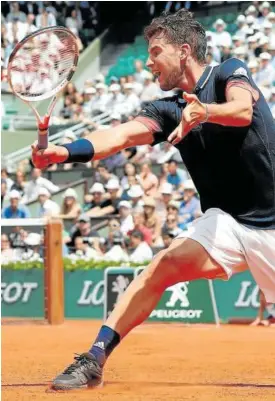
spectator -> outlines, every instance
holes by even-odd
[[[11,248],[11,244],[9,239],[7,235],[6,234],[2,234],[1,237],[1,265],[4,265],[15,261],[16,259],[16,257],[14,249]]]
[[[130,261],[134,263],[144,263],[148,261],[151,261],[153,257],[153,253],[152,250],[148,244],[144,241],[144,237],[142,233],[142,232],[135,230],[131,233],[130,237],[131,245],[134,249],[129,258]]]
[[[142,84],[143,86],[145,80],[148,75],[148,71],[144,69],[143,68],[143,62],[140,60],[136,60],[135,63],[135,69],[136,71],[134,75],[135,81]]]
[[[141,168],[140,179],[140,183],[146,196],[150,196],[154,197],[156,194],[159,184],[158,179],[156,175],[152,173],[151,167],[151,163],[147,161],[147,162],[143,164]]]
[[[11,190],[15,190],[19,192],[21,196],[21,198],[24,194],[24,189],[26,184],[25,180],[25,176],[23,172],[21,170],[17,170],[16,173],[16,178],[14,182],[11,187]]]
[[[105,191],[104,186],[100,183],[95,182],[97,183],[94,183],[89,192],[92,195],[86,195],[85,197],[84,212],[89,216],[97,216],[99,211],[103,208],[105,207],[105,202],[104,195]]]
[[[97,182],[101,183],[105,186],[109,180],[114,179],[118,179],[116,175],[110,172],[110,171],[107,167],[103,161],[101,161],[97,166],[97,170],[95,176],[96,183]]]
[[[71,188],[68,188],[65,192],[63,196],[63,202],[61,208],[61,213],[59,217],[63,219],[76,219],[81,213],[81,207],[79,203],[77,201],[77,194],[75,190]]]
[[[178,167],[178,163],[174,160],[170,160],[168,163],[168,169],[167,182],[171,184],[172,184],[175,189],[178,189],[180,185],[184,183],[187,179],[188,177],[186,171],[183,170]]]
[[[80,10],[73,9],[71,12],[71,16],[66,18],[65,26],[69,29],[77,36],[79,36],[79,33],[82,28],[83,23],[81,14]]]
[[[126,262],[130,261],[128,255],[124,249],[124,240],[122,234],[119,232],[114,232],[113,236],[112,237],[112,242],[113,244],[109,251],[104,254],[103,259],[108,261],[119,262]]]
[[[92,260],[100,260],[101,256],[98,251],[93,248],[86,242],[87,240],[81,236],[77,236],[79,237],[75,237],[74,246],[75,247],[74,251],[70,255],[69,253],[69,258],[74,261],[81,260],[87,260],[85,261]]]
[[[172,200],[168,203],[167,208],[167,214],[172,214],[176,216],[177,217],[179,216],[180,204],[180,202],[173,200]]]
[[[121,225],[120,229],[123,235],[125,235],[131,230],[135,227],[134,226],[133,218],[131,214],[132,208],[131,204],[129,201],[121,200],[119,204],[119,209],[120,221]]]
[[[12,186],[14,183],[14,181],[9,177],[8,172],[6,168],[2,168],[1,171],[1,179],[4,179],[6,183],[7,187],[7,191],[9,192],[10,191]]]
[[[119,212],[118,207],[119,203],[121,200],[121,190],[119,182],[117,179],[110,179],[106,185],[106,189],[107,189],[109,195],[109,199],[106,200],[105,205],[105,206],[102,212],[105,214],[118,214]]]
[[[8,192],[7,189],[7,183],[5,179],[1,178],[1,209],[3,208],[4,204],[4,203],[6,200]]]
[[[130,162],[127,162],[124,166],[124,174],[122,178],[121,179],[121,185],[123,189],[129,189],[129,176],[133,176],[138,180],[139,180],[139,176],[137,172],[137,166],[134,164]]]
[[[35,200],[38,198],[38,194],[40,189],[43,188],[47,189],[50,193],[54,193],[58,191],[59,187],[47,179],[43,177],[42,176],[42,172],[41,170],[37,168],[33,168],[31,175],[31,179],[30,181],[26,183],[24,191],[25,192],[22,201],[24,203],[30,202]]]
[[[106,93],[107,87],[104,83],[98,83],[95,88],[97,92],[92,106],[92,115],[96,115],[102,113],[106,111],[108,102],[109,102],[109,95]]]
[[[144,237],[144,241],[148,243],[151,247],[152,243],[152,234],[151,230],[147,228],[144,224],[145,218],[144,220],[144,215],[143,210],[137,210],[132,212],[133,220],[134,224],[134,228],[128,232],[128,236],[130,236],[132,232],[136,230],[141,231]]]
[[[216,30],[214,38],[215,38],[215,44],[219,47],[224,46],[231,47],[232,44],[231,35],[225,30],[226,26],[225,22],[221,19],[216,20],[214,27]]]
[[[37,28],[34,23],[35,19],[35,18],[34,14],[29,14],[27,15],[26,28],[26,35],[30,34],[36,31],[37,29]]]
[[[86,87],[84,91],[84,95],[83,112],[86,117],[91,117],[92,112],[93,104],[95,100],[96,90],[94,87]]]
[[[156,210],[156,203],[154,199],[150,197],[146,197],[145,199],[144,197],[144,224],[147,228],[151,230],[152,236],[153,245],[158,247],[161,242],[161,221],[159,216],[157,215]]]
[[[23,23],[26,21],[26,15],[24,12],[20,11],[19,4],[20,3],[16,2],[12,1],[11,3],[10,1],[10,11],[7,16],[7,22],[11,22],[15,20],[15,19]]]
[[[21,227],[19,226],[15,226],[12,231],[9,235],[9,238],[11,245],[12,248],[24,248],[25,246],[25,241],[29,233]]]
[[[148,72],[147,71],[147,76],[145,76],[144,82],[144,86],[142,91],[140,95],[140,98],[141,102],[147,102],[155,100],[161,97],[160,90],[159,86],[154,82],[154,78],[152,73]]]
[[[21,250],[22,251],[18,254],[20,255],[20,260],[25,261],[31,262],[32,261],[41,261],[42,263],[42,258],[40,254],[41,240],[42,239],[40,234],[36,233],[28,233],[24,241],[25,248]]]
[[[236,23],[238,28],[235,34],[237,36],[242,38],[242,40],[245,40],[246,38],[247,27],[246,22],[246,17],[243,15],[239,15],[237,18]]]
[[[16,190],[11,190],[9,195],[10,201],[10,206],[7,206],[2,212],[2,218],[10,219],[13,218],[28,218],[30,217],[30,213],[28,209],[25,205],[20,205],[19,203],[21,199],[21,197],[20,193]]]
[[[165,142],[154,146],[153,150],[149,157],[155,163],[163,165],[163,164],[168,162],[173,159],[179,162],[183,161],[182,160],[180,155],[178,149],[168,142]]]
[[[134,186],[139,185],[139,181],[137,177],[138,176],[131,176],[131,174],[128,178],[128,183],[127,187],[125,187],[122,193],[121,198],[123,200],[131,201],[131,198],[128,193],[129,193],[129,190]]]
[[[138,83],[133,75],[128,75],[127,78],[126,82],[124,82],[124,85],[127,81],[127,83],[131,83],[133,85],[133,89],[137,96],[140,96],[143,90],[143,86],[139,81]]]
[[[156,205],[156,211],[161,220],[162,225],[163,224],[166,218],[167,212],[167,207],[168,203],[172,200],[173,192],[173,186],[167,182],[165,182],[160,188],[160,196],[157,200]]]
[[[170,231],[166,229],[162,229],[162,239],[164,247],[165,248],[169,248],[169,247],[172,243],[173,239],[176,238],[176,237],[173,232]]]
[[[168,214],[166,219],[165,224],[163,228],[172,233],[175,237],[182,233],[183,231],[179,226],[179,216],[178,216],[174,214]]]
[[[255,82],[256,81],[258,69],[258,64],[257,60],[253,60],[248,63],[248,67],[251,73],[252,78]]]
[[[125,100],[125,96],[121,93],[121,87],[119,84],[115,83],[114,83],[110,85],[109,90],[110,93],[108,101],[108,106],[111,108],[112,112],[119,114],[121,111],[121,106]]]
[[[39,29],[51,26],[56,26],[56,19],[54,15],[48,7],[43,7],[41,11],[36,17],[36,27]]]
[[[60,212],[60,208],[58,204],[50,199],[51,195],[51,194],[46,188],[42,187],[39,189],[38,196],[38,200],[40,204],[39,217],[59,216]]]
[[[259,24],[262,25],[263,25],[267,17],[271,10],[271,8],[270,3],[265,1],[265,2],[262,3],[260,7],[261,16],[257,19]]]
[[[133,211],[138,209],[139,211],[142,206],[143,208],[144,203],[142,199],[144,194],[144,193],[141,186],[139,185],[133,185],[127,193],[129,196],[130,197]]]
[[[180,218],[180,222],[179,227],[183,229],[187,229],[187,225],[201,215],[201,211],[200,202],[196,195],[197,192],[194,184],[192,180],[187,180],[184,185],[184,199],[180,206],[180,210],[179,212]]]
[[[120,228],[121,228],[120,221],[116,218],[111,218],[108,223],[108,227],[107,242],[109,249],[113,244],[113,239],[114,233],[118,233],[122,235]]]
[[[124,93],[125,95],[124,102],[121,106],[120,113],[128,115],[138,111],[140,108],[140,100],[134,91],[134,87],[132,83],[126,83],[124,86]]]
[[[76,225],[72,228],[69,234],[69,238],[66,241],[68,247],[74,248],[75,246],[75,239],[78,237],[82,237],[84,241],[88,243],[92,243],[94,238],[98,238],[99,237],[98,233],[91,228],[91,222],[89,217],[85,214],[82,214],[78,217]]]
[[[271,59],[271,55],[269,53],[265,52],[260,54],[260,65],[259,70],[256,77],[256,84],[263,87],[270,87],[275,79],[275,71],[271,64],[270,63]]]

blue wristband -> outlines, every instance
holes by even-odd
[[[89,140],[83,138],[69,144],[61,145],[67,149],[69,153],[68,159],[64,162],[62,163],[72,163],[76,162],[81,163],[85,163],[91,161],[94,155],[94,148],[92,144]]]

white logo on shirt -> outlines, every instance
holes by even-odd
[[[249,78],[246,70],[244,69],[246,68],[241,67],[237,69],[233,74],[234,76],[239,75],[245,76],[245,77]]]

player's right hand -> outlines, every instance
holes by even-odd
[[[38,142],[36,141],[31,145],[32,151],[32,161],[35,167],[40,169],[44,169],[53,164],[57,163],[61,163],[66,161],[69,155],[68,150],[64,147],[55,145],[51,143],[50,142],[48,148],[42,150],[38,148]]]

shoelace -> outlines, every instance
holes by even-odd
[[[69,374],[73,373],[76,369],[81,369],[81,367],[83,367],[87,365],[91,362],[92,362],[91,359],[88,358],[83,355],[78,354],[74,354],[76,355],[74,358],[75,362],[70,365],[64,370],[63,374]]]

